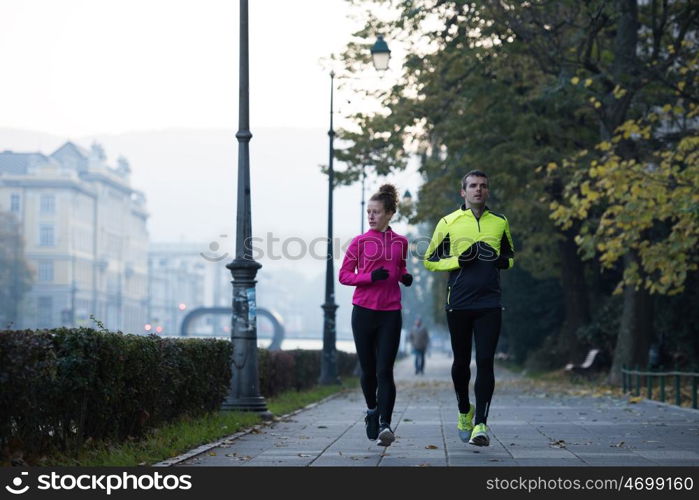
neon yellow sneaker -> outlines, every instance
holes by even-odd
[[[476,424],[473,429],[469,443],[473,445],[480,446],[489,446],[488,428],[486,424]]]
[[[465,443],[469,441],[474,427],[473,425],[473,421],[475,410],[475,406],[471,403],[470,408],[468,413],[459,413],[457,427],[458,434],[461,441]]]

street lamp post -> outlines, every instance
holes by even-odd
[[[252,411],[259,412],[266,418],[272,417],[267,408],[264,398],[260,395],[257,356],[257,338],[255,284],[256,273],[262,266],[252,258],[252,250],[248,244],[251,240],[251,200],[249,158],[249,143],[252,137],[249,127],[249,70],[248,47],[248,0],[240,0],[239,130],[236,135],[238,146],[237,212],[236,223],[236,258],[225,266],[231,271],[233,287],[231,341],[233,346],[232,375],[229,393],[222,406],[222,410]]]
[[[330,124],[329,133],[328,196],[328,227],[326,273],[325,302],[322,306],[324,314],[323,345],[319,383],[323,385],[339,384],[340,380],[337,373],[336,328],[336,316],[337,304],[335,304],[334,283],[333,238],[333,197],[334,171],[333,166],[334,154],[333,103],[335,73],[331,70],[330,77]],[[379,71],[385,71],[388,67],[390,51],[382,35],[378,35],[377,40],[371,49],[372,58],[375,68]],[[362,216],[362,233],[364,220]],[[364,209],[362,201],[362,213]],[[362,200],[364,196],[362,191]]]
[[[334,172],[333,168],[334,152],[333,146],[335,133],[333,127],[333,105],[334,79],[335,73],[331,70],[330,77],[330,127],[328,132],[329,138],[328,190],[328,225],[326,271],[325,302],[322,306],[324,313],[323,346],[319,384],[326,385],[338,384],[340,382],[337,372],[336,353],[336,314],[337,304],[335,304],[334,283],[333,240],[333,194]]]
[[[364,232],[365,208],[365,191],[366,171],[366,167],[364,166],[362,167],[361,182],[361,204],[360,202],[361,208],[361,234],[365,233]]]

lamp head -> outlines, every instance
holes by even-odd
[[[378,35],[375,43],[371,48],[372,59],[375,69],[379,71],[384,71],[388,68],[390,56],[390,50],[382,35]]]

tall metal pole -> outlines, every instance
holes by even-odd
[[[362,169],[361,192],[361,234],[365,233],[364,232],[365,208],[365,181],[366,177],[365,166],[363,166]]]
[[[325,385],[339,384],[340,380],[337,374],[336,354],[336,312],[337,306],[334,301],[334,274],[333,251],[333,195],[334,173],[333,167],[334,153],[333,145],[335,133],[333,127],[333,111],[334,71],[330,72],[330,128],[328,133],[329,137],[329,157],[328,180],[329,184],[328,211],[328,229],[326,275],[325,302],[322,306],[324,314],[323,346],[321,364],[321,371],[319,383]]]
[[[221,408],[225,410],[250,411],[260,412],[265,417],[270,418],[264,398],[260,395],[257,356],[257,343],[255,281],[256,273],[262,266],[252,258],[251,237],[251,198],[249,164],[249,143],[252,137],[249,127],[249,70],[248,47],[248,0],[240,0],[240,36],[239,129],[236,135],[238,146],[237,214],[236,223],[236,258],[225,266],[231,271],[233,288],[231,341],[233,345],[232,375],[229,393]]]

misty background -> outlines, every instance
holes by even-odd
[[[238,3],[225,0],[173,1],[6,0],[0,6],[0,46],[6,76],[0,83],[0,151],[51,153],[68,140],[88,150],[94,141],[102,145],[111,166],[123,155],[131,166],[131,187],[144,192],[149,215],[147,226],[151,243],[195,243],[211,259],[234,254],[236,206],[239,42]],[[253,238],[262,238],[257,305],[274,310],[279,300],[288,300],[287,309],[296,310],[303,320],[288,320],[311,335],[321,335],[326,261],[310,257],[273,260],[266,252],[271,233],[277,255],[290,237],[309,242],[327,235],[328,178],[320,172],[329,158],[330,70],[336,68],[331,55],[339,53],[359,27],[344,0],[267,1],[250,3],[250,151]],[[334,190],[334,236],[343,244],[360,232],[360,184]],[[334,118],[336,130],[348,123],[347,117],[366,105],[348,85],[336,80]],[[353,289],[336,282],[342,253],[335,255],[335,269],[338,336],[350,336],[349,317]],[[359,85],[390,86],[399,73],[400,48],[394,46],[392,67],[383,75],[368,67]],[[391,178],[401,194],[409,189],[414,196],[421,179],[414,169]],[[232,257],[215,262],[202,258],[206,266],[219,266],[228,280],[231,274],[224,266]],[[384,179],[367,177],[366,196],[370,196]],[[287,243],[288,254],[298,255],[302,249],[297,241]],[[392,224],[399,233],[408,230],[404,223]],[[323,244],[313,247],[324,253]]]

